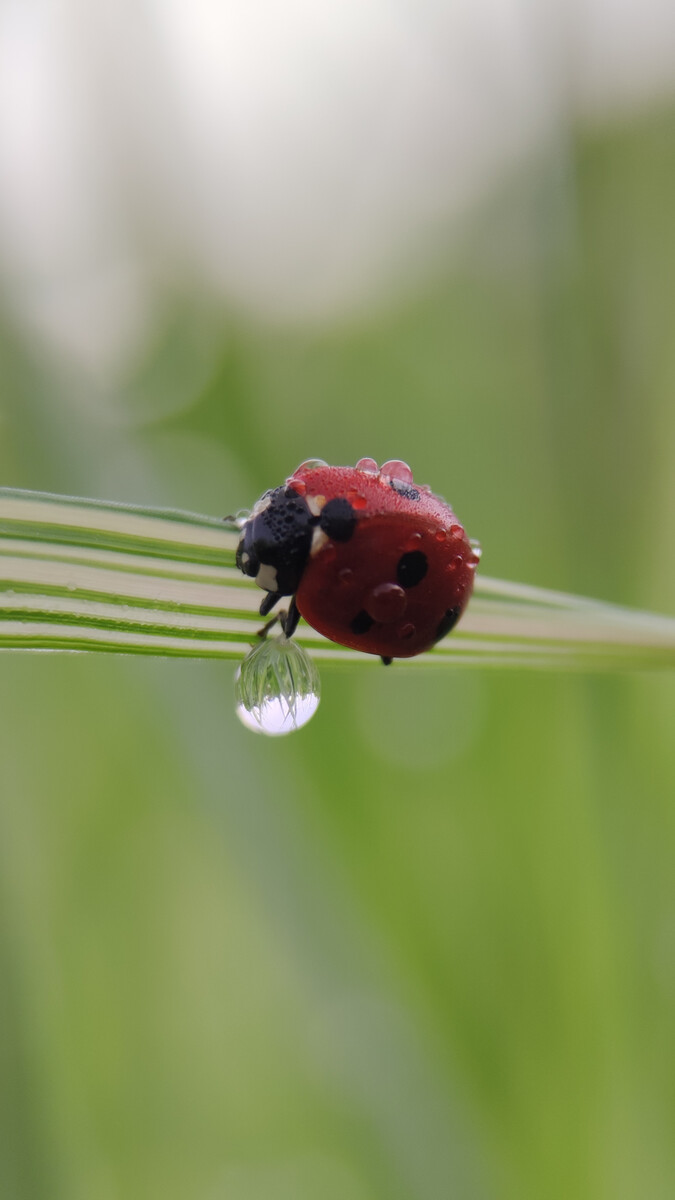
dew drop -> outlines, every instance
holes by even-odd
[[[412,532],[401,546],[401,553],[419,550],[423,537],[422,533],[418,532]]]
[[[340,584],[346,585],[352,582],[354,575],[353,568],[345,567],[338,570],[338,580]]]
[[[393,582],[385,582],[374,587],[364,598],[364,609],[375,622],[389,622],[399,620],[403,615],[407,605],[407,597],[404,588]]]
[[[450,528],[450,532],[453,538],[458,539],[463,539],[465,535],[464,529],[461,525],[457,524],[452,524]]]
[[[401,460],[388,460],[380,469],[380,474],[391,478],[401,482],[411,484],[413,481],[413,474],[411,469],[406,463]]]
[[[409,640],[415,635],[416,631],[415,625],[408,621],[397,629],[397,637],[404,640]]]
[[[320,696],[320,679],[317,667],[305,650],[295,642],[283,636],[265,638],[255,646],[240,665],[235,678],[235,699],[237,715],[244,725],[252,731],[270,736],[281,736],[300,728],[310,720],[318,707]]]
[[[464,557],[460,554],[456,554],[458,555],[454,555],[446,567],[446,571],[451,572],[455,571],[462,566],[464,562]]]
[[[309,471],[324,468],[328,465],[325,461],[317,458],[318,459],[309,459],[300,464],[295,473],[302,471]]]
[[[446,542],[447,537],[447,531],[444,529],[439,529],[435,534],[435,540],[440,543]]]
[[[379,467],[375,460],[371,458],[361,458],[356,465],[356,469],[371,474],[377,475],[379,472]]]
[[[291,488],[300,496],[304,496],[307,490],[307,486],[306,482],[293,476],[287,480],[287,486]]]
[[[321,547],[321,562],[323,566],[334,561],[337,556],[337,550],[333,542],[328,541]]]

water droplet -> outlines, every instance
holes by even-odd
[[[408,621],[397,629],[397,637],[404,640],[410,639],[415,635],[416,631],[415,625]]]
[[[293,489],[298,495],[303,496],[306,494],[307,486],[306,482],[293,476],[286,481],[288,487]]]
[[[435,534],[435,540],[440,543],[446,541],[447,537],[447,531],[444,529],[439,529]]]
[[[235,699],[237,716],[248,729],[271,736],[278,736],[292,732],[306,724],[316,712],[320,697],[320,679],[317,667],[305,650],[295,642],[282,636],[268,637],[255,646],[240,665],[235,678]]]
[[[316,458],[318,459],[309,459],[300,464],[295,473],[302,471],[309,471],[327,467],[328,464],[323,460]]]
[[[401,548],[403,552],[410,552],[419,549],[423,535],[419,532],[412,532],[409,536]]]
[[[377,462],[371,458],[361,458],[356,465],[356,469],[371,474],[379,475],[379,468]]]
[[[333,542],[326,542],[321,548],[321,561],[322,565],[328,564],[334,561],[337,555],[337,551]]]
[[[472,550],[471,564],[477,565],[480,561],[482,556],[482,549],[480,543],[471,538],[470,543]]]
[[[386,582],[375,587],[366,595],[363,602],[365,611],[377,622],[389,622],[394,621],[402,617],[407,605],[407,597],[404,588],[393,582]]]
[[[455,554],[452,558],[446,569],[454,571],[463,567],[465,563],[464,555],[460,554]]]
[[[380,468],[380,474],[397,480],[401,482],[411,484],[413,481],[413,476],[411,468],[406,463],[401,460],[389,460]]]
[[[457,524],[452,524],[450,528],[450,532],[453,538],[458,539],[463,539],[465,535],[464,529],[461,525]]]
[[[338,575],[338,581],[342,584],[348,584],[352,582],[354,574],[353,568],[345,567],[339,570]]]

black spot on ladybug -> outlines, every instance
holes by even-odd
[[[419,584],[427,573],[428,563],[425,554],[421,551],[412,551],[402,555],[397,565],[397,581],[403,588],[411,588]]]
[[[353,633],[357,635],[361,635],[367,633],[374,623],[373,618],[365,610],[361,610],[354,619],[350,622],[350,628]]]
[[[345,498],[339,497],[330,500],[325,504],[321,512],[319,521],[320,527],[330,539],[340,542],[346,542],[352,537],[357,521],[357,516],[351,504]]]
[[[415,487],[400,480],[391,479],[389,484],[391,488],[404,498],[413,501],[420,501],[420,493]]]
[[[447,635],[454,627],[458,620],[461,613],[461,607],[457,606],[447,610],[444,616],[440,622],[435,635],[434,641],[438,641]]]

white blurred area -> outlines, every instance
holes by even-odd
[[[54,0],[0,0],[0,303],[7,317],[47,352],[95,373],[111,371],[139,353],[162,317],[167,295],[182,292],[268,322],[330,322],[377,303],[407,271],[419,272],[455,236],[471,207],[505,171],[565,132],[571,119],[605,119],[670,94],[675,76],[675,5],[672,0],[384,0]]]

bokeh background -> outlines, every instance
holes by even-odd
[[[595,678],[542,674],[324,668],[320,714],[297,737],[267,741],[240,728],[233,713],[231,664],[14,654],[0,661],[0,1194],[8,1200],[640,1200],[670,1200],[675,1192],[675,685],[667,675]],[[0,474],[3,484],[229,514],[312,456],[343,463],[400,456],[451,502],[483,548],[486,573],[672,613],[675,608],[675,11],[667,0],[530,4],[520,0],[348,0],[101,2],[4,0],[0,6]]]

